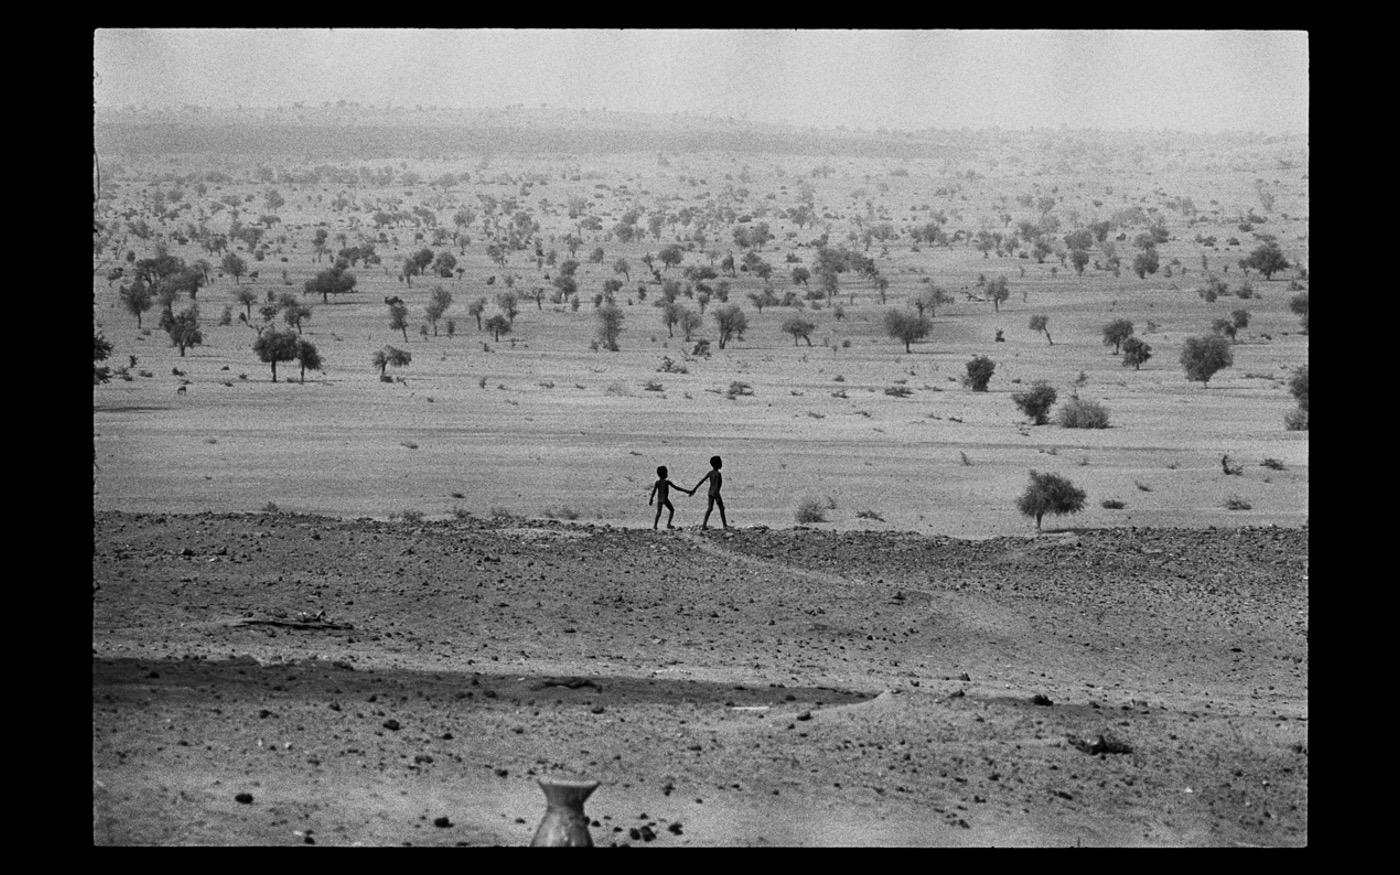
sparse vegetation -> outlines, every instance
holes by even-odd
[[[826,507],[820,499],[808,496],[800,500],[795,511],[795,518],[798,523],[805,524],[825,522]]]
[[[1057,423],[1064,428],[1089,429],[1102,429],[1110,427],[1109,413],[1103,405],[1093,401],[1076,398],[1072,398],[1059,407],[1056,413]]]
[[[1180,357],[1180,361],[1189,380],[1194,381],[1199,380],[1206,386],[1213,375],[1222,369],[1232,366],[1233,358],[1229,341],[1224,337],[1217,335],[1206,335],[1187,339]]]
[[[1037,531],[1041,530],[1042,517],[1047,513],[1057,515],[1076,513],[1083,508],[1087,494],[1062,476],[1051,473],[1041,473],[1031,470],[1029,486],[1016,503],[1022,514],[1035,518]]]
[[[966,363],[966,375],[963,382],[974,391],[981,392],[987,391],[989,383],[996,366],[992,360],[985,356],[978,356]]]
[[[1016,406],[1031,419],[1034,425],[1042,425],[1048,422],[1048,415],[1058,396],[1056,391],[1047,381],[1039,380],[1034,382],[1029,389],[1013,393],[1011,397]]]

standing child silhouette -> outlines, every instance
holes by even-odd
[[[723,462],[719,456],[714,456],[709,460],[712,468],[690,492],[691,495],[703,484],[708,480],[710,484],[708,491],[708,503],[701,529],[707,529],[710,516],[713,509],[717,506],[719,510],[723,527],[728,528],[724,505],[720,493],[722,482],[722,475],[720,471]]]
[[[668,529],[674,528],[672,521],[674,514],[674,508],[669,499],[669,489],[673,487],[682,492],[687,492],[684,488],[667,480],[668,472],[664,465],[657,468],[658,478],[649,497],[649,507],[658,495],[660,500],[657,504],[656,517],[652,528],[657,529],[662,507],[669,509],[668,520]],[[690,490],[688,494],[693,495],[694,490]]]

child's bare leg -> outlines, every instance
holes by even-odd
[[[653,525],[654,529],[658,528],[659,520],[661,514],[662,508],[662,503],[658,503],[657,506],[656,513]]]
[[[707,508],[702,523],[702,528],[708,528],[708,521],[709,519],[715,504],[715,500],[713,496],[708,498]]]
[[[672,524],[673,519],[674,515],[674,507],[667,501],[668,515],[668,529],[675,528]]]
[[[723,527],[728,528],[724,505],[720,497],[716,496],[715,501],[719,510]]]

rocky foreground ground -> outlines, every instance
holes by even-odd
[[[974,541],[895,533],[754,529],[669,532],[512,519],[393,523],[274,514],[177,516],[107,512],[95,514],[93,573],[93,840],[98,844],[522,845],[528,842],[545,809],[537,776],[589,777],[604,782],[587,804],[596,845],[1306,845],[1308,834],[1308,529],[1096,530]]]

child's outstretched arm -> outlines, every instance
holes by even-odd
[[[658,487],[658,485],[654,485],[649,496],[648,504],[650,507],[653,503]]]
[[[711,473],[707,473],[697,484],[693,489],[689,491],[689,494],[692,494],[711,477]]]

